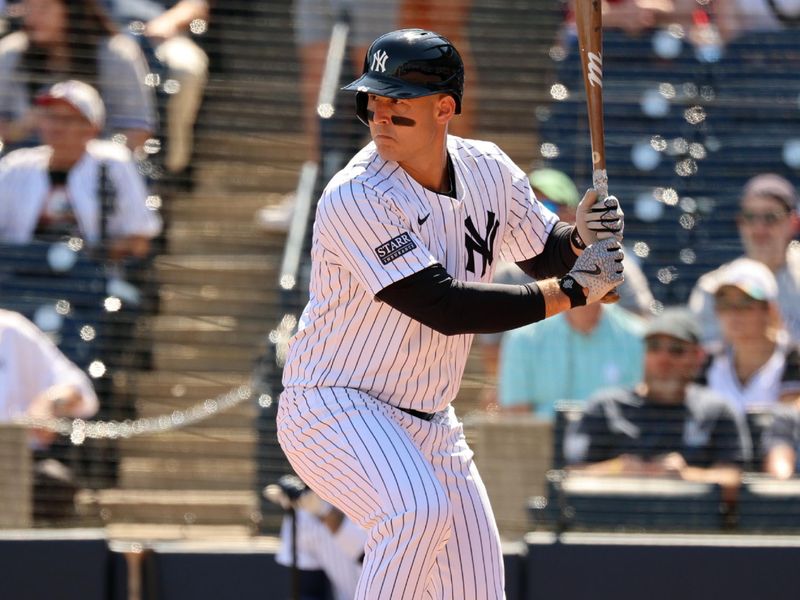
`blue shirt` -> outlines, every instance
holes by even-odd
[[[529,404],[533,406],[538,417],[553,419],[555,402],[559,400],[585,400],[599,389],[614,386],[633,386],[641,380],[643,359],[643,321],[637,316],[615,305],[604,305],[596,328],[588,334],[579,333],[570,326],[563,313],[539,322],[509,332],[502,340],[498,379],[498,396],[500,405],[505,407]]]

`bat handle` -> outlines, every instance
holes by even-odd
[[[592,180],[594,189],[597,191],[599,199],[604,199],[608,197],[608,178],[606,168],[593,169]]]

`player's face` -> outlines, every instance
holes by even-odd
[[[785,254],[786,248],[794,235],[794,221],[791,213],[782,202],[776,199],[762,196],[749,196],[742,199],[740,210],[737,221],[741,238],[747,255],[752,258],[768,264],[773,264],[776,257],[781,257]]]
[[[453,102],[448,96],[437,95],[408,99],[396,99],[369,94],[367,106],[371,136],[382,159],[402,163],[428,154],[433,150],[440,150],[439,146],[448,121],[453,111],[447,105]]]
[[[746,347],[749,342],[764,339],[771,329],[772,314],[768,302],[756,300],[735,286],[722,286],[715,295],[715,307],[724,340],[733,345]]]
[[[86,145],[97,133],[97,129],[76,109],[66,102],[55,102],[41,108],[40,125],[40,134],[44,144],[51,146],[59,156],[79,158],[83,154]]]
[[[702,350],[699,345],[690,343],[668,335],[658,334],[645,338],[644,380],[651,394],[660,399],[678,402],[683,400],[685,387],[695,379],[702,363],[703,355]]]

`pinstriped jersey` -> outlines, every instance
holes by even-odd
[[[535,200],[525,173],[493,143],[448,136],[447,149],[455,172],[455,197],[430,191],[411,178],[396,162],[381,159],[373,143],[366,146],[329,182],[318,203],[313,235],[309,301],[301,316],[297,333],[291,340],[283,377],[284,387],[352,387],[395,406],[428,412],[443,410],[457,394],[473,335],[445,336],[377,300],[376,294],[391,284],[439,262],[455,280],[490,282],[499,258],[516,262],[539,255],[557,217]]]

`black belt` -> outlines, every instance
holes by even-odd
[[[431,421],[436,413],[428,413],[406,408],[396,407],[400,410],[414,417],[421,419],[425,421]]]

